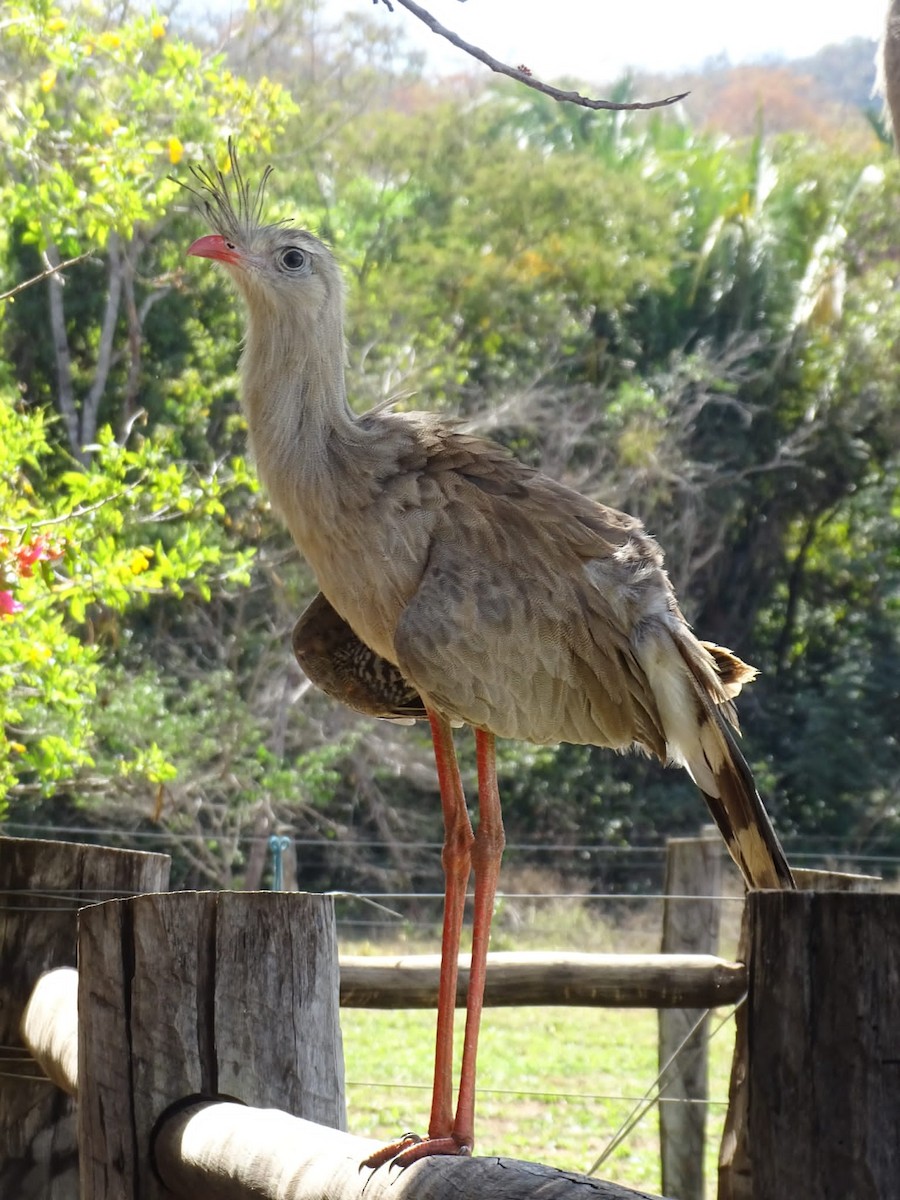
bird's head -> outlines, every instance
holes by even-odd
[[[219,168],[191,168],[196,186],[186,185],[200,203],[201,209],[213,233],[199,238],[189,248],[187,254],[222,262],[245,300],[251,319],[257,316],[281,325],[288,323],[314,328],[328,321],[342,321],[342,282],[339,268],[329,248],[315,236],[285,220],[268,224],[262,221],[264,196],[271,169],[267,167],[257,187],[253,190],[242,175],[235,146],[229,142],[230,178]]]

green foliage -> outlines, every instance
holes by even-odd
[[[93,730],[97,692],[103,678],[105,650],[126,635],[129,615],[164,595],[208,599],[213,587],[220,591],[246,582],[253,550],[227,546],[219,530],[225,498],[231,485],[227,471],[203,477],[186,464],[169,461],[166,437],[141,439],[134,449],[119,445],[105,428],[91,469],[54,470],[53,425],[41,412],[20,411],[7,389],[0,397],[0,567],[3,635],[0,639],[0,682],[5,720],[0,732],[0,797],[49,794],[79,768],[93,766]],[[166,763],[158,756],[152,771],[158,776]],[[125,756],[130,771],[140,763]]]
[[[247,137],[267,145],[292,108],[281,86],[263,80],[252,83],[230,73],[222,55],[210,56],[200,47],[168,33],[168,19],[154,12],[115,22],[89,4],[75,5],[63,10],[40,0],[32,0],[9,8],[2,25],[2,54],[16,65],[14,81],[8,86],[3,131],[9,177],[5,199],[8,217],[25,222],[27,238],[42,247],[52,242],[67,256],[86,247],[103,248],[111,232],[130,239],[136,224],[157,221],[172,204],[179,190],[168,175],[184,156],[208,145],[223,128],[242,126]]]

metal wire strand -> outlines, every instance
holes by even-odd
[[[663,1081],[682,1052],[701,1027],[703,1023],[712,1013],[713,1009],[705,1009],[688,1031],[685,1036],[615,1133],[606,1145],[598,1158],[586,1173],[593,1176],[615,1150],[626,1138],[652,1107],[660,1101],[659,1091]],[[746,999],[746,994],[719,1022],[708,1036],[710,1040],[716,1036],[728,1021],[730,1021]]]

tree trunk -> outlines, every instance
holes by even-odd
[[[49,319],[56,367],[57,385],[57,406],[62,417],[71,451],[78,461],[85,462],[81,446],[79,416],[75,395],[71,356],[66,325],[64,295],[65,280],[61,272],[55,272],[47,278]],[[49,244],[44,259],[51,268],[60,264],[60,256],[55,245]]]

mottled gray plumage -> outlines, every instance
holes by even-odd
[[[753,672],[728,651],[698,642],[679,610],[658,546],[635,518],[598,504],[514,459],[506,450],[428,414],[378,410],[357,418],[345,401],[342,280],[332,252],[314,236],[287,223],[261,224],[261,188],[251,192],[234,164],[233,199],[223,174],[198,175],[208,220],[218,236],[199,240],[191,251],[223,261],[246,303],[248,322],[242,365],[244,406],[259,474],[316,576],[325,601],[315,601],[295,633],[295,647],[313,679],[358,710],[389,716],[394,703],[416,716],[428,709],[500,736],[544,743],[565,741],[644,751],[686,768],[700,787],[748,886],[792,886],[790,871],[729,726],[737,728],[731,699]]]

